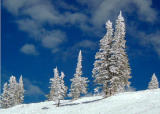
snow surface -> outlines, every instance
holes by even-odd
[[[160,89],[155,89],[153,90],[149,90],[134,92],[129,92],[121,93],[111,97],[107,98],[103,98],[102,96],[98,96],[84,97],[74,101],[68,100],[63,100],[60,107],[56,107],[55,103],[51,101],[41,102],[40,103],[24,104],[16,106],[6,109],[0,109],[0,114],[160,114]]]

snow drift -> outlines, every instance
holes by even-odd
[[[63,100],[61,103],[60,107],[56,107],[55,103],[51,101],[42,102],[38,103],[26,104],[19,105],[6,109],[0,109],[0,114],[160,114],[160,89],[155,89],[153,90],[149,90],[134,92],[127,92],[118,94],[108,98],[104,98],[101,96],[84,97],[79,99],[75,101],[67,100]]]

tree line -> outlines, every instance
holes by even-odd
[[[121,12],[120,13],[116,21],[115,31],[112,26],[112,23],[109,19],[106,23],[106,27],[107,31],[105,35],[100,41],[100,48],[96,54],[95,57],[94,67],[92,71],[92,75],[94,79],[94,83],[97,85],[94,92],[98,92],[100,87],[101,88],[103,93],[104,93],[104,97],[108,97],[121,92],[125,92],[126,88],[130,88],[130,83],[129,79],[131,78],[130,73],[131,75],[131,69],[129,63],[128,56],[126,50],[126,46],[125,33],[126,35],[125,26],[125,22]],[[24,88],[23,83],[22,76],[20,77],[19,82],[19,83],[16,82],[16,78],[13,76],[11,76],[9,82],[4,84],[3,91],[0,103],[2,108],[6,108],[23,103],[24,97]],[[70,87],[68,96],[72,98],[74,100],[78,99],[82,94],[86,94],[87,92],[87,88],[89,80],[85,77],[82,77],[83,74],[82,69],[82,54],[81,49],[79,52],[77,65],[76,70],[74,76],[71,80],[71,87]],[[53,69],[54,75],[54,77],[50,79],[50,91],[48,95],[46,95],[49,101],[54,101],[56,102],[58,107],[60,106],[60,100],[64,99],[67,95],[67,92],[68,88],[65,84],[64,79],[65,75],[62,71],[60,74],[57,67]],[[153,74],[148,86],[149,89],[154,89],[159,88],[159,85],[158,80],[155,74]]]

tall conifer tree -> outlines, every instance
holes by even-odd
[[[108,95],[110,90],[110,86],[109,85],[111,77],[112,79],[111,74],[111,72],[109,70],[110,65],[110,61],[109,59],[112,53],[111,51],[113,50],[111,50],[112,46],[111,48],[113,41],[113,32],[112,23],[109,21],[107,21],[106,26],[107,32],[104,37],[100,40],[100,48],[98,52],[96,53],[95,57],[96,61],[94,63],[94,67],[92,72],[93,74],[94,79],[95,77],[95,82],[98,84],[103,86],[103,91],[104,91],[106,95]]]
[[[71,97],[74,99],[78,99],[79,98],[81,94],[86,94],[87,92],[87,82],[88,78],[82,77],[81,78],[82,74],[82,55],[81,50],[80,50],[78,58],[78,61],[76,71],[74,75],[74,78],[70,80],[72,81],[69,95]]]
[[[1,96],[1,100],[0,103],[2,108],[6,108],[10,107],[10,97],[9,90],[8,83],[5,83],[3,88],[3,92]]]
[[[16,80],[16,77],[15,76],[11,76],[9,82],[9,87],[10,101],[10,106],[13,106],[18,104],[18,99],[17,101],[18,97],[17,98],[18,94],[17,96],[18,90],[18,84]]]
[[[124,19],[121,12],[120,13],[117,20],[116,21],[116,25],[114,35],[113,37],[113,30],[110,21],[108,21],[106,25],[107,31],[106,35],[104,36],[100,42],[100,48],[98,53],[97,51],[95,58],[96,60],[94,64],[94,68],[92,72],[93,72],[93,77],[95,77],[95,82],[102,85],[103,87],[103,91],[104,91],[106,96],[110,96],[116,93],[124,91],[126,87],[130,85],[129,78],[131,78],[130,73],[130,69],[128,61],[128,57],[126,53],[126,49],[125,30],[125,26]]]
[[[19,80],[18,89],[18,104],[19,104],[23,103],[24,99],[24,87],[22,75],[21,75]]]
[[[51,78],[50,81],[51,85],[50,88],[50,92],[48,96],[47,94],[48,100],[57,102],[57,103],[58,108],[60,104],[60,100],[64,99],[65,96],[67,91],[67,88],[64,84],[63,77],[64,79],[64,73],[61,74],[61,78],[59,75],[59,73],[57,67],[54,69],[54,78]]]
[[[66,85],[65,87],[64,79],[65,75],[64,72],[61,72],[60,81],[62,91],[61,91],[63,98],[66,96],[67,90],[68,89]]]

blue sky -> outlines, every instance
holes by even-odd
[[[70,86],[70,80],[73,76],[76,66],[78,53],[80,49],[82,50],[83,60],[83,76],[88,77],[90,81],[89,86],[89,92],[92,92],[94,86],[91,72],[93,67],[94,58],[95,54],[99,48],[99,40],[106,34],[105,22],[110,19],[115,27],[115,21],[121,9],[125,19],[126,25],[126,29],[127,51],[132,72],[131,86],[137,90],[142,90],[146,89],[152,74],[155,72],[160,81],[160,72],[159,68],[160,64],[160,20],[159,22],[160,14],[160,0],[113,0],[60,0],[7,0],[3,0],[2,3],[2,84],[9,79],[10,75],[15,75],[18,79],[22,73],[23,76],[26,90],[25,99],[25,103],[32,102],[37,102],[45,100],[44,95],[49,92],[49,80],[53,75],[53,69],[57,66],[59,71],[63,71],[66,75],[65,80],[67,86]]]

